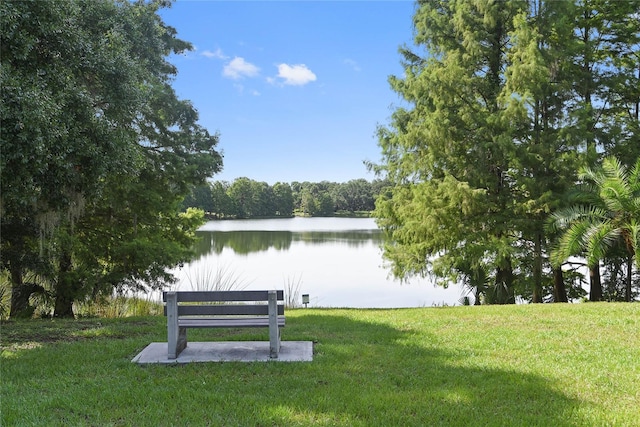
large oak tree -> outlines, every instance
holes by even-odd
[[[164,269],[183,260],[196,224],[191,216],[178,216],[179,201],[194,186],[221,168],[221,156],[214,150],[219,138],[197,124],[198,114],[188,101],[178,100],[169,83],[178,70],[167,61],[167,55],[191,49],[190,45],[176,37],[176,32],[159,18],[158,9],[170,4],[164,1],[138,2],[106,0],[92,1],[68,0],[56,2],[5,1],[0,4],[2,64],[0,74],[2,90],[1,120],[2,214],[2,268],[9,270],[12,284],[12,316],[26,309],[31,291],[46,288],[55,299],[55,315],[72,316],[72,303],[85,295],[126,285],[148,283],[158,286],[168,278]],[[25,283],[25,276],[34,272],[39,274],[39,283]]]

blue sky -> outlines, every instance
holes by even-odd
[[[393,110],[402,100],[389,88],[388,75],[402,75],[401,58],[397,49],[404,44],[411,45],[414,2],[404,0],[388,1],[214,1],[178,0],[172,7],[161,11],[164,21],[178,30],[178,37],[194,44],[195,50],[185,55],[172,57],[171,62],[178,67],[179,73],[173,85],[179,97],[191,100],[200,114],[200,122],[211,132],[220,132],[220,148],[224,154],[224,170],[212,179],[230,181],[243,176],[268,183],[302,181],[318,182],[323,180],[342,182],[357,178],[374,179],[374,175],[367,170],[362,161],[379,161],[380,152],[375,135],[377,125],[387,123]]]

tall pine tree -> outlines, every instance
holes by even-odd
[[[378,199],[376,213],[380,226],[391,235],[384,252],[398,276],[433,273],[443,282],[463,281],[487,302],[513,302],[516,294],[535,302],[568,300],[562,270],[548,262],[549,247],[555,236],[547,234],[544,223],[550,213],[567,205],[563,194],[576,183],[579,168],[593,164],[606,152],[630,153],[633,159],[640,150],[636,135],[638,103],[638,2],[603,2],[597,1],[559,2],[539,0],[506,2],[420,0],[414,17],[416,48],[402,48],[405,69],[403,78],[390,77],[391,87],[403,97],[406,106],[395,110],[388,126],[377,129],[383,162],[373,168],[391,180],[392,189]],[[592,269],[592,299],[601,299],[598,269]]]

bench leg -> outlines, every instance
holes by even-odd
[[[187,328],[177,326],[169,331],[168,338],[168,359],[176,359],[180,354],[187,346]]]
[[[278,325],[277,300],[277,295],[276,291],[269,291],[268,297],[269,309],[269,324],[270,346],[270,358],[278,358],[280,347],[280,329]]]
[[[176,359],[179,355],[187,346],[187,333],[186,328],[178,326],[178,317],[177,296],[175,292],[167,292],[167,308],[168,356],[169,359]]]
[[[187,328],[182,327],[178,327],[178,335],[176,347],[176,358],[187,346]]]
[[[280,347],[280,328],[276,326],[275,329],[270,327],[270,358],[278,358]]]

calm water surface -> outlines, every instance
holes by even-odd
[[[179,280],[176,289],[181,290],[192,290],[204,287],[218,275],[224,280],[238,283],[236,288],[251,289],[286,289],[290,286],[298,289],[301,294],[310,294],[310,306],[371,308],[416,307],[446,304],[451,305],[459,304],[462,290],[457,286],[444,289],[434,286],[431,280],[417,278],[406,283],[391,279],[380,249],[382,234],[372,218],[300,218],[209,221],[198,232],[197,256],[192,262],[174,271]]]

